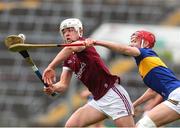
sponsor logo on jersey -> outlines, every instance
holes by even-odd
[[[67,64],[68,62],[68,64],[72,63],[72,60],[68,60]]]
[[[85,63],[80,63],[80,68],[78,72],[77,73],[76,77],[80,79],[81,79],[82,75],[83,71],[84,72],[86,65]]]

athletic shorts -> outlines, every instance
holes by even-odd
[[[109,117],[110,117],[114,120],[115,120],[121,117],[131,115],[134,113],[132,103],[128,94],[124,88],[120,85],[119,84],[115,84],[115,86],[110,89],[109,90],[105,95],[98,100],[94,100],[93,98],[90,102],[88,102],[89,105],[103,113]]]
[[[171,92],[169,96],[168,95],[168,100],[164,101],[163,103],[169,107],[170,108],[174,110],[178,113],[180,114],[180,87]]]

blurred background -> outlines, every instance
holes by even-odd
[[[84,23],[84,33],[85,37],[91,37],[95,39],[99,39],[119,42],[128,44],[130,40],[130,35],[135,31],[141,29],[152,31],[157,37],[157,42],[154,49],[159,53],[161,57],[171,69],[175,71],[177,77],[180,78],[180,8],[180,4],[179,0],[1,0],[0,3],[0,127],[11,126],[64,126],[65,122],[70,116],[74,110],[86,103],[86,99],[80,96],[82,90],[84,89],[82,84],[73,77],[69,90],[65,93],[53,98],[43,93],[43,85],[33,72],[30,67],[18,53],[12,53],[5,47],[4,42],[5,37],[9,35],[22,33],[26,35],[26,41],[33,43],[58,43],[62,42],[59,32],[59,25],[62,20],[73,17],[79,18]],[[106,63],[112,73],[120,76],[122,80],[122,84],[128,91],[133,102],[147,89],[142,82],[140,77],[137,73],[137,69],[135,64],[133,58],[123,55],[117,54],[107,49],[100,47],[96,47],[98,51]],[[54,58],[60,49],[58,48],[54,48],[50,49],[39,49],[29,51],[29,52],[36,64],[42,72],[53,58]],[[113,126],[113,122],[107,119],[103,122],[106,127]],[[180,121],[176,121],[164,127],[173,126],[180,127]],[[58,80],[61,70],[61,65],[57,69],[57,78]],[[137,121],[141,117],[143,113],[139,111],[139,115],[134,119]]]

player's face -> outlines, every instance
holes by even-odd
[[[141,39],[135,35],[132,35],[131,38],[130,46],[140,48],[141,46]]]
[[[79,39],[79,35],[77,31],[72,27],[64,29],[62,31],[64,37],[66,41],[70,43],[74,41],[77,41]]]

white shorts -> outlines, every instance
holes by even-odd
[[[121,117],[129,115],[131,115],[135,112],[133,112],[133,108],[132,103],[128,94],[124,88],[120,85],[119,84],[115,84],[115,86],[108,90],[108,92],[102,97],[98,100],[97,101],[93,99],[89,102],[88,103],[89,105],[98,110],[106,115],[110,117],[114,120]]]
[[[163,103],[169,107],[170,108],[174,110],[178,113],[180,114],[180,87],[171,92],[169,96],[168,95],[168,100],[164,101]]]

